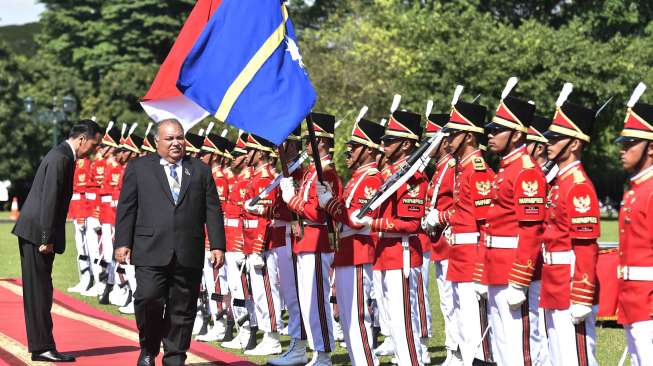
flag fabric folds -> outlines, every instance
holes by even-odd
[[[198,0],[188,17],[169,53],[160,68],[150,88],[141,101],[142,107],[152,120],[157,122],[171,118],[178,119],[187,130],[207,116],[208,112],[183,95],[177,88],[176,84],[181,66],[186,57],[221,2],[220,0]]]
[[[219,120],[264,138],[278,145],[297,127],[314,106],[317,96],[302,62],[302,58],[295,37],[294,28],[284,5],[278,0],[223,0],[188,54],[181,68],[176,87],[189,99]]]

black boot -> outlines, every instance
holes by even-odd
[[[107,284],[105,287],[103,294],[100,296],[99,303],[105,305],[106,305],[110,304],[109,297],[109,295],[112,290],[114,285],[112,284]]]
[[[220,341],[223,342],[228,342],[233,340],[234,338],[233,332],[234,330],[235,322],[232,320],[227,320],[226,328],[224,338]]]
[[[250,330],[250,336],[247,344],[245,348],[245,350],[250,350],[255,348],[257,344],[257,335],[258,327],[251,327]]]
[[[205,316],[203,316],[203,322],[199,332],[198,335],[204,335],[208,332],[209,322],[209,317]]]

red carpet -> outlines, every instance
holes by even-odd
[[[139,354],[137,329],[134,321],[105,313],[91,306],[55,290],[53,310],[54,335],[59,351],[70,353],[77,357],[77,362],[71,365],[85,366],[90,365],[135,365]],[[0,280],[0,366],[11,365],[55,365],[51,363],[32,362],[27,351],[22,298],[22,288],[17,280]],[[224,352],[209,345],[197,342],[192,342],[187,361],[187,365],[226,365],[249,366],[254,364],[230,353]],[[161,355],[158,356],[157,365],[161,365]]]

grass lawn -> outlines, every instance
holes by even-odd
[[[597,331],[597,356],[600,364],[611,365],[616,365],[625,347],[625,341],[623,331],[620,327],[607,327],[598,326]],[[0,227],[0,278],[20,278],[20,262],[16,238],[9,232],[14,224],[2,223]],[[66,253],[56,257],[53,274],[54,286],[61,291],[75,284],[78,279],[75,267],[75,247],[72,234],[72,226],[68,224],[68,243]],[[430,349],[434,365],[441,363],[445,356],[443,328],[443,321],[438,306],[438,294],[433,277],[433,271],[431,271],[430,291],[431,299],[431,307],[433,319],[433,336],[430,340]],[[617,221],[603,221],[602,226],[602,234],[601,241],[617,241]],[[73,294],[74,297],[110,313],[133,319],[133,316],[126,316],[119,313],[116,307],[109,305],[101,305],[94,299]],[[350,365],[346,349],[338,346],[332,357],[334,365]],[[243,356],[258,364],[265,364],[266,357],[249,357]],[[382,357],[383,365],[390,365],[390,357]],[[285,350],[289,341],[288,337],[283,336],[282,341]]]

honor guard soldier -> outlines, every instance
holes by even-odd
[[[352,365],[376,366],[379,362],[372,348],[371,316],[368,305],[372,288],[372,267],[375,257],[375,243],[378,239],[370,231],[369,227],[355,225],[351,219],[351,215],[365,205],[383,183],[376,162],[376,152],[380,147],[381,139],[385,127],[362,118],[353,128],[352,135],[347,144],[347,165],[353,172],[344,189],[342,196],[334,196],[327,186],[318,182],[318,198],[320,207],[326,210],[340,225],[339,245],[334,257],[333,267],[335,272],[336,294],[340,317],[344,331],[348,354]],[[373,218],[377,213],[372,213]]]
[[[331,159],[329,149],[333,148],[334,140],[335,116],[319,113],[311,113],[310,117],[313,122],[320,161],[313,161],[304,174],[296,193],[292,177],[282,178],[280,185],[283,201],[287,203],[289,209],[301,218],[303,226],[303,237],[293,247],[293,251],[297,256],[297,285],[299,292],[299,301],[303,320],[309,344],[315,351],[309,365],[331,365],[330,353],[334,350],[333,329],[331,307],[329,303],[330,295],[329,270],[333,260],[334,245],[331,241],[327,220],[331,220],[323,209],[319,208],[316,186],[318,179],[315,164],[321,164],[324,182],[328,185],[334,195],[340,196],[342,190],[341,183]],[[306,150],[312,156],[312,147],[308,142]],[[316,286],[314,291],[306,291]]]
[[[446,279],[450,246],[447,240],[451,230],[449,226],[440,226],[433,230],[429,230],[424,219],[423,226],[426,232],[425,239],[430,247],[430,260],[435,268],[435,277],[439,296],[440,308],[444,321],[445,347],[448,355],[443,364],[447,365],[452,359],[453,353],[458,347],[456,341],[455,330],[456,326],[453,322],[453,299],[451,282]],[[432,157],[436,163],[434,173],[427,190],[425,215],[427,215],[433,210],[440,212],[447,212],[453,206],[453,193],[455,169],[455,160],[448,152],[448,146],[446,138],[437,149],[433,151]],[[441,130],[449,122],[449,114],[430,114],[426,124],[425,137],[430,137]],[[423,266],[422,270],[424,279],[429,279],[429,270]],[[429,294],[428,281],[425,281],[424,294]]]
[[[622,144],[621,159],[624,169],[631,174],[629,189],[625,192],[619,218],[619,264],[618,321],[624,326],[629,351],[631,355],[631,365],[653,365],[653,184],[653,105],[636,102],[646,86],[641,82],[629,100],[624,129],[617,140]]]
[[[262,197],[255,205],[251,205],[251,200],[260,194],[271,183],[275,176],[271,163],[271,156],[274,152],[274,144],[258,136],[250,134],[246,144],[248,151],[248,158],[250,166],[253,170],[245,198],[245,239],[252,248],[247,260],[256,317],[259,329],[264,331],[263,340],[254,349],[245,351],[245,355],[267,355],[278,354],[282,351],[279,335],[279,331],[282,326],[280,293],[278,275],[277,257],[271,246],[273,243],[270,238],[272,216],[277,197],[277,192],[273,191]]]
[[[245,213],[243,206],[246,199],[246,194],[253,170],[248,166],[248,159],[246,145],[248,134],[242,132],[238,137],[236,144],[231,153],[233,159],[231,163],[230,170],[234,175],[232,183],[229,189],[229,195],[223,207],[225,218],[225,231],[227,242],[225,257],[227,272],[227,282],[231,296],[231,306],[234,319],[238,326],[238,333],[234,339],[221,344],[223,348],[238,349],[254,349],[256,342],[256,320],[253,305],[251,300],[246,268],[244,229],[243,225]]]
[[[451,227],[447,280],[451,281],[454,305],[454,318],[456,322],[458,350],[454,354],[455,361],[469,364],[475,358],[482,362],[488,362],[492,360],[487,323],[486,299],[481,287],[477,299],[477,287],[474,281],[475,265],[479,258],[479,240],[481,236],[481,225],[486,217],[490,202],[490,193],[493,173],[486,163],[479,148],[479,141],[484,133],[483,127],[487,108],[481,105],[458,101],[457,92],[452,102],[452,110],[444,131],[448,134],[447,138],[451,155],[457,160],[454,182],[453,205],[447,211],[432,210],[427,217],[427,225],[432,227],[445,226]]]
[[[365,216],[359,220],[356,211],[352,216],[352,223],[357,226],[365,226],[378,233],[379,239],[375,252],[376,260],[373,268],[381,271],[382,297],[389,312],[393,312],[389,318],[389,325],[397,360],[400,365],[422,365],[424,356],[420,339],[420,330],[417,293],[421,290],[418,281],[422,263],[422,248],[417,235],[421,229],[421,219],[424,215],[424,205],[428,183],[426,176],[418,171],[379,207],[378,217]],[[383,180],[387,179],[403,165],[414,150],[421,134],[420,115],[406,111],[395,111],[389,119],[382,141],[387,166],[382,172]]]
[[[121,137],[120,149],[122,153],[120,157],[123,162],[123,175],[129,161],[140,156],[142,152],[140,149],[144,140],[143,138],[132,133],[138,125],[134,123],[126,135],[122,139]],[[137,286],[135,274],[135,269],[134,265],[128,264],[126,265],[121,265],[122,268],[121,273],[124,269],[124,274],[129,284],[132,296],[130,296],[126,305],[119,308],[119,311],[124,314],[135,314],[133,296],[136,291]],[[117,204],[122,188],[122,177],[121,175],[118,192],[114,199],[117,206]]]
[[[543,167],[548,160],[547,153],[547,149],[548,139],[545,138],[543,134],[547,131],[551,123],[551,119],[538,115],[534,115],[529,126],[526,139],[526,148],[528,153],[534,160],[538,166]]]
[[[77,259],[77,265],[80,281],[74,286],[66,291],[73,293],[80,293],[88,291],[93,285],[92,269],[85,236],[86,232],[86,205],[85,198],[86,186],[91,178],[91,173],[90,169],[91,163],[90,159],[86,158],[80,158],[75,163],[75,168],[73,178],[73,191],[70,203],[68,216],[73,220],[74,224],[75,242],[78,256]]]
[[[113,289],[115,281],[115,262],[113,258],[113,244],[115,225],[115,207],[112,196],[121,174],[120,165],[116,160],[116,152],[119,146],[120,134],[118,130],[113,128],[112,120],[108,125],[101,143],[104,149],[106,149],[105,160],[104,177],[98,192],[99,198],[99,219],[102,235],[100,240],[102,250],[100,263],[102,267],[102,271],[106,274],[106,286],[99,302],[106,305],[110,303],[109,296]]]
[[[544,310],[546,327],[549,343],[549,356],[553,365],[597,365],[595,354],[595,313],[593,309],[596,292],[596,264],[598,253],[597,239],[600,235],[600,217],[598,199],[593,185],[584,170],[580,161],[583,149],[590,141],[592,126],[595,121],[595,111],[566,101],[574,86],[566,83],[556,103],[556,110],[552,123],[544,136],[549,140],[548,153],[549,160],[555,161],[560,169],[548,195],[543,238],[544,242],[541,293],[541,306]]]
[[[226,335],[228,330],[231,335],[233,332],[233,321],[229,330],[225,318],[227,308],[224,302],[224,298],[227,293],[226,272],[224,266],[218,269],[213,268],[211,261],[210,242],[207,235],[205,241],[205,258],[202,277],[202,284],[205,294],[206,307],[208,311],[212,326],[208,328],[206,333],[197,335],[196,340],[204,342],[223,341]],[[225,138],[209,132],[213,128],[211,123],[205,134],[204,141],[199,154],[200,160],[211,167],[212,176],[216,186],[221,206],[223,206],[228,192],[228,182],[222,170],[222,162],[228,142]]]
[[[294,243],[301,238],[301,230],[295,214],[290,211],[281,197],[281,189],[275,189],[277,196],[276,203],[273,209],[273,217],[270,235],[271,245],[277,253],[281,295],[288,314],[287,331],[288,335],[291,339],[288,349],[278,358],[268,360],[268,365],[279,366],[288,366],[308,363],[306,352],[306,333],[302,320],[302,316],[298,300],[297,273],[297,257],[293,250]],[[302,149],[301,136],[301,125],[293,131],[282,145],[287,165],[299,158],[299,154]],[[305,171],[300,165],[291,175],[294,181],[300,181]]]
[[[87,207],[86,230],[85,236],[91,262],[91,266],[94,279],[94,285],[87,291],[82,293],[83,296],[97,297],[102,295],[106,286],[107,275],[102,265],[102,249],[101,236],[102,238],[101,224],[99,220],[100,210],[100,198],[99,194],[103,184],[104,180],[106,165],[106,158],[108,147],[106,145],[99,148],[93,158],[90,170],[91,174],[91,178],[86,187],[86,203]]]
[[[483,284],[488,284],[488,317],[492,332],[493,359],[500,365],[524,365],[539,364],[539,354],[542,346],[539,325],[539,307],[542,225],[545,213],[546,181],[541,169],[527,152],[525,143],[530,124],[535,111],[535,105],[510,95],[518,79],[513,76],[502,92],[502,97],[491,123],[484,127],[489,137],[489,149],[500,157],[500,167],[493,180],[490,206],[485,225],[483,269]]]

